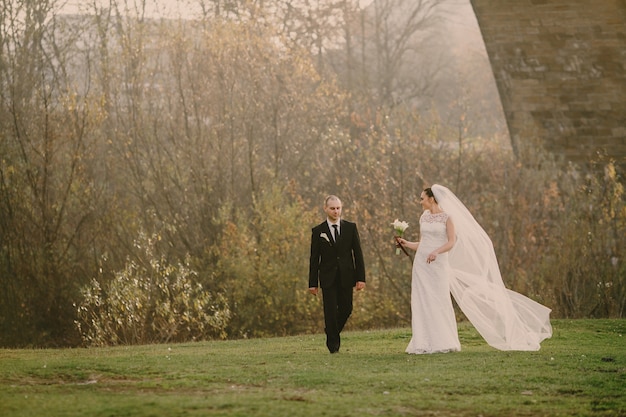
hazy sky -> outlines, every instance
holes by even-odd
[[[166,16],[175,18],[180,17],[189,17],[200,12],[200,8],[197,0],[146,0],[146,13],[151,16]],[[86,1],[84,0],[67,0],[67,3],[62,10],[67,13],[77,13],[87,6],[84,5],[92,4],[93,0]],[[359,0],[359,4],[364,7],[370,4],[374,0]],[[106,4],[108,0],[94,0],[100,4]],[[128,0],[128,4],[133,4],[134,0]],[[125,2],[121,1],[118,3],[122,4]],[[135,1],[139,4],[139,0]]]
[[[148,16],[166,16],[175,18],[178,17],[188,17],[201,10],[197,5],[197,1],[189,0],[146,0],[146,12]],[[69,13],[77,13],[89,10],[91,4],[93,4],[93,0],[86,1],[84,0],[68,0],[62,11]],[[102,5],[107,4],[108,0],[94,0],[97,4]],[[133,0],[128,0],[127,4],[131,5],[135,3]],[[119,1],[121,6],[125,1]]]
[[[482,40],[474,13],[469,0],[447,0],[439,2],[439,6],[446,10],[442,15],[446,21],[448,31],[447,36],[451,37],[458,45],[477,45],[482,48]],[[165,16],[172,18],[187,18],[201,15],[201,10],[198,4],[200,0],[146,0],[146,16],[151,17]],[[66,5],[62,10],[66,13],[73,13],[88,12],[90,6],[94,1],[98,4],[106,4],[111,0],[66,0]],[[126,3],[130,5],[139,4],[142,0],[117,0],[120,5]],[[368,5],[374,0],[358,0],[362,8]]]

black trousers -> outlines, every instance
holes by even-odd
[[[326,344],[331,353],[339,352],[340,344],[340,334],[352,312],[353,306],[353,287],[342,287],[340,281],[338,274],[332,286],[324,288],[322,288],[325,325],[325,332],[327,337]]]

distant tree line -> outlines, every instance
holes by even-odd
[[[554,317],[624,317],[626,300],[626,207],[622,173],[611,163],[599,163],[591,170],[568,165],[534,145],[533,137],[514,156],[500,125],[489,130],[490,120],[466,81],[457,79],[450,85],[465,85],[449,103],[449,114],[434,105],[430,89],[450,76],[443,56],[436,56],[438,0],[376,0],[363,10],[355,0],[248,2],[198,1],[203,12],[192,21],[146,18],[144,0],[118,0],[89,4],[81,15],[61,15],[56,0],[0,0],[0,346],[68,346],[149,343],[296,334],[322,331],[320,301],[306,293],[310,228],[322,220],[322,197],[333,192],[343,198],[345,217],[359,223],[366,259],[368,290],[357,294],[352,328],[403,326],[409,324],[410,260],[395,255],[391,223],[396,217],[411,223],[406,235],[417,238],[420,209],[417,199],[423,187],[439,182],[455,190],[493,239],[506,285],[552,308]]]

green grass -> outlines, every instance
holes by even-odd
[[[0,416],[116,416],[445,416],[626,416],[626,320],[553,320],[554,335],[536,352],[503,352],[491,349],[468,323],[459,324],[462,352],[416,356],[403,353],[411,335],[408,329],[345,332],[340,353],[332,356],[325,350],[323,334],[280,338],[107,348],[43,350],[0,350]]]

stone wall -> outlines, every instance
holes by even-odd
[[[599,152],[615,159],[621,165],[626,165],[626,0],[470,0],[478,21],[490,60],[502,102],[514,150],[524,138],[539,137],[548,149],[569,159],[583,164]]]

